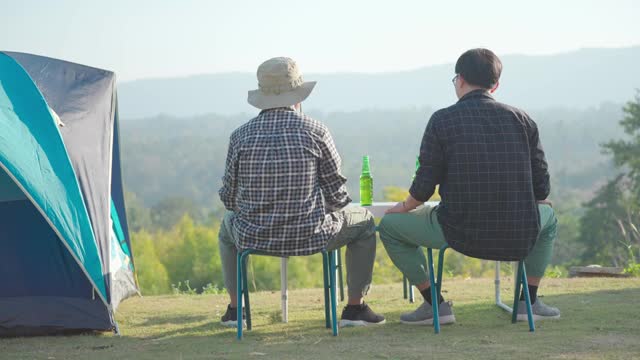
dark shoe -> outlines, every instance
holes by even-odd
[[[385,323],[385,318],[381,315],[374,313],[369,306],[365,303],[359,305],[347,305],[343,310],[341,317],[340,324],[339,322],[340,327],[353,326],[358,326],[377,325]]]
[[[237,308],[232,308],[229,304],[225,313],[221,318],[221,324],[225,326],[232,327],[237,327]],[[243,327],[246,327],[246,315],[245,308],[243,308]]]

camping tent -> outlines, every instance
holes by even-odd
[[[0,52],[0,335],[25,335],[66,331],[91,330],[117,330],[113,312],[123,299],[138,293],[125,211],[120,164],[118,120],[115,76],[112,72],[40,56],[10,52]]]

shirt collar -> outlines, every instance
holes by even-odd
[[[282,107],[266,109],[262,110],[259,114],[261,115],[267,112],[274,111],[296,111],[295,107],[294,106],[290,106],[288,107]]]
[[[464,101],[472,99],[486,99],[495,100],[488,90],[484,89],[477,89],[469,92],[463,96],[463,97],[458,100],[458,103]]]

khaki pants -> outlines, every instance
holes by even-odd
[[[343,225],[340,231],[327,243],[327,250],[334,250],[346,245],[346,261],[348,293],[350,297],[362,297],[368,292],[372,279],[372,274],[376,252],[376,241],[374,217],[369,211],[360,207],[350,206],[331,214],[343,219]],[[237,235],[231,224],[231,220],[234,216],[234,212],[226,212],[219,234],[219,244],[225,287],[232,294],[237,294]],[[322,266],[320,260],[317,266]]]

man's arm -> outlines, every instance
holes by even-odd
[[[532,120],[528,119],[528,122],[532,125],[529,129],[529,140],[532,175],[532,181],[535,199],[539,201],[545,200],[550,195],[550,178],[548,170],[548,166],[543,148],[539,138],[539,134],[537,126]]]
[[[437,134],[435,123],[436,124],[437,112],[431,118],[425,130],[421,144],[419,159],[420,165],[418,169],[414,180],[409,191],[410,195],[416,200],[424,202],[428,200],[435,192],[435,188],[441,181],[444,171],[444,156],[440,141]]]
[[[345,185],[347,180],[340,172],[341,164],[341,160],[330,133],[327,129],[319,144],[321,152],[321,157],[319,161],[318,175],[321,189],[324,197],[327,210],[333,212],[341,209],[351,202],[351,198],[348,195],[347,190]]]
[[[219,192],[219,196],[224,205],[227,210],[233,211],[237,210],[236,198],[237,190],[237,182],[238,162],[237,151],[234,139],[234,135],[232,134],[230,139],[226,161],[225,172],[222,181],[223,185]]]
[[[426,128],[422,139],[419,158],[420,165],[409,191],[409,195],[406,200],[397,204],[386,213],[407,212],[412,210],[429,199],[435,191],[436,185],[440,184],[444,173],[444,151],[439,140],[435,125],[435,119],[438,117],[436,112],[431,118]]]

